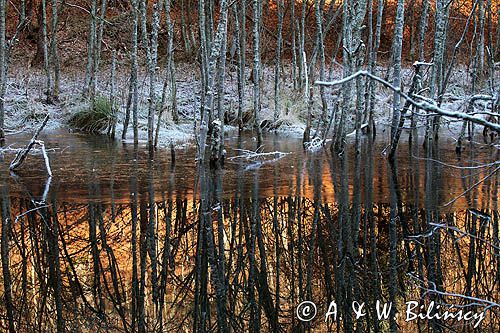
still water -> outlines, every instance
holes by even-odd
[[[330,332],[430,332],[498,332],[500,327],[500,251],[498,200],[500,155],[497,147],[471,142],[458,157],[452,136],[442,135],[437,146],[423,148],[421,139],[404,134],[395,163],[389,163],[383,152],[389,140],[386,132],[379,131],[376,142],[364,138],[357,154],[352,140],[340,156],[327,149],[314,153],[303,151],[301,139],[268,137],[264,141],[263,152],[283,152],[253,159],[234,157],[256,148],[250,135],[228,137],[226,141],[227,158],[223,170],[215,171],[197,167],[194,147],[175,147],[175,162],[169,149],[159,150],[151,161],[145,146],[136,147],[102,137],[56,132],[40,136],[49,150],[53,177],[48,179],[41,156],[31,155],[17,174],[9,174],[8,165],[14,156],[14,150],[30,138],[21,134],[7,139],[0,175],[2,212],[1,249],[2,264],[0,322],[3,331],[13,326],[18,332]]]

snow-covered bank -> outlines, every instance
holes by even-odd
[[[61,79],[59,100],[51,104],[46,103],[45,88],[45,74],[39,70],[14,68],[10,71],[5,101],[6,105],[6,122],[7,134],[32,129],[49,113],[50,117],[47,129],[69,128],[68,121],[71,116],[83,108],[88,107],[88,101],[82,97],[84,74],[81,70],[65,71]],[[195,120],[199,117],[200,103],[200,83],[198,69],[195,64],[177,64],[176,78],[177,90],[176,99],[180,122],[174,125],[170,112],[169,103],[165,109],[158,140],[159,146],[167,146],[171,143],[194,143]],[[279,99],[279,121],[274,123],[274,76],[272,67],[265,67],[263,71],[261,120],[283,137],[302,137],[307,117],[307,102],[302,91],[294,90],[291,78],[286,76],[281,84]],[[444,96],[442,108],[452,111],[465,111],[468,102],[467,91],[469,77],[465,69],[458,69],[451,77],[449,88]],[[236,131],[235,122],[238,107],[238,92],[235,66],[229,65],[226,77],[224,103],[227,121],[226,131]],[[129,87],[128,67],[123,63],[118,69],[115,98],[118,108],[117,137],[121,137]],[[378,126],[389,126],[391,116],[393,92],[381,86],[377,86],[375,101],[375,118]],[[149,89],[146,73],[141,73],[139,83],[139,140],[147,140],[147,112]],[[252,125],[253,103],[253,83],[248,79],[246,85],[243,113],[250,129]],[[97,95],[108,98],[110,87],[109,72],[104,70],[100,75],[97,84]],[[448,119],[443,127],[455,136],[462,125],[461,121]],[[321,111],[319,93],[315,90],[312,119],[317,119]],[[403,70],[403,86],[408,88],[414,71],[410,68]],[[157,96],[161,97],[165,73],[161,71],[155,88]],[[329,107],[333,106],[333,101],[338,94],[338,90],[327,89],[327,100]],[[341,69],[337,68],[328,79],[335,80],[341,78]],[[475,105],[478,111],[486,109],[484,103],[480,102]],[[354,115],[348,115],[348,127],[352,128]],[[132,130],[130,125],[126,140],[132,140]],[[380,68],[379,72],[383,74],[386,69]]]

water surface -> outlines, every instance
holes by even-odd
[[[264,152],[285,152],[286,156],[252,160],[234,157],[256,147],[250,134],[226,138],[227,159],[222,171],[197,167],[194,148],[189,145],[175,148],[175,164],[169,149],[159,149],[152,161],[144,145],[138,147],[101,137],[58,132],[41,135],[49,151],[53,177],[48,179],[41,156],[31,156],[15,175],[7,171],[14,152],[5,150],[1,167],[3,295],[5,301],[0,309],[3,328],[12,319],[20,332],[76,331],[145,332],[261,331],[316,332],[339,331],[385,332],[398,330],[469,332],[478,320],[423,318],[406,321],[407,302],[414,301],[425,310],[433,304],[451,312],[461,310],[485,316],[476,331],[498,332],[499,322],[500,254],[498,200],[499,176],[498,172],[499,149],[476,143],[467,144],[461,155],[457,156],[453,137],[441,136],[438,145],[425,149],[421,140],[404,133],[395,164],[390,164],[384,154],[389,135],[380,130],[375,143],[364,138],[356,155],[353,138],[341,155],[325,150],[314,153],[304,151],[300,139],[265,137]],[[296,308],[305,299],[317,304],[317,317],[305,323],[298,318]],[[5,144],[13,149],[28,141],[29,135],[10,136]],[[377,304],[394,304],[388,318],[378,319]],[[356,319],[352,303],[364,303],[365,315]],[[324,321],[330,304],[338,306],[338,317]]]

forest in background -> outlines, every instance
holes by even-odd
[[[69,73],[81,83],[77,94],[73,87],[69,94],[87,106],[76,112],[69,107],[66,123],[80,130],[118,135],[126,140],[129,127],[137,144],[142,128],[151,148],[156,147],[162,127],[193,120],[200,159],[205,156],[205,147],[209,142],[212,161],[223,160],[224,125],[236,125],[239,129],[252,128],[260,147],[262,131],[277,131],[299,122],[303,123],[304,144],[314,150],[331,139],[339,152],[349,132],[373,131],[376,117],[391,112],[392,143],[391,154],[395,151],[405,120],[411,117],[411,123],[424,122],[428,128],[426,138],[432,131],[437,136],[441,116],[457,118],[483,126],[485,135],[493,141],[499,129],[497,114],[499,101],[497,77],[500,38],[497,0],[417,0],[275,1],[147,0],[117,1],[0,0],[0,61],[2,68],[0,79],[0,136],[4,136],[6,106],[8,102],[9,72],[38,73],[37,87],[43,97],[43,105],[60,105],[60,94],[67,88],[61,82]],[[175,69],[185,63],[197,86],[186,94],[198,96],[179,114],[177,83],[184,73]],[[377,106],[381,89],[392,98],[381,112]],[[236,103],[226,103],[229,92]],[[295,117],[288,116],[295,105],[297,109]],[[459,145],[466,128],[464,121]],[[118,123],[122,133],[115,134]]]

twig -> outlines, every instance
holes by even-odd
[[[493,175],[499,170],[500,170],[500,166],[496,168],[493,171],[483,178],[474,184],[469,188],[467,189],[458,196],[453,199],[447,203],[442,206],[445,207],[446,207],[453,203],[466,194],[475,188],[487,179],[491,177]]]
[[[23,213],[20,214],[16,216],[15,221],[15,223],[17,223],[19,219],[28,214],[31,212],[36,211],[43,208],[47,208],[50,206],[48,205],[45,205],[41,206],[37,206],[34,208],[28,210]]]
[[[426,160],[446,166],[451,168],[463,170],[466,169],[477,169],[495,166],[500,164],[500,161],[497,161],[485,164],[482,164],[474,166],[459,166],[451,164],[446,163],[439,160],[434,159],[430,158],[424,158],[413,155],[411,156],[414,158],[420,160]]]

